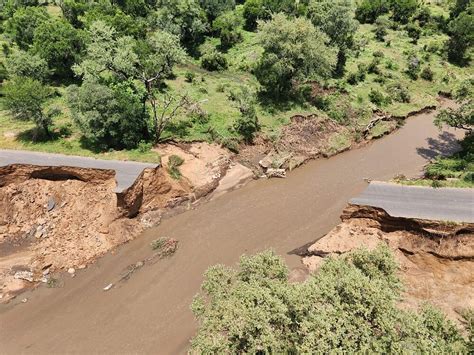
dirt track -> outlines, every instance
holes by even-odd
[[[204,270],[210,265],[218,263],[234,264],[242,253],[253,253],[271,247],[286,258],[291,267],[301,267],[301,262],[296,250],[327,232],[339,222],[339,215],[349,199],[361,192],[366,185],[364,178],[384,180],[402,172],[409,177],[419,173],[427,159],[455,148],[453,132],[441,135],[432,123],[434,113],[411,117],[405,127],[391,135],[360,149],[347,152],[327,160],[314,161],[291,173],[287,179],[281,180],[256,181],[239,190],[227,194],[198,208],[166,220],[156,229],[150,230],[143,236],[123,247],[114,255],[108,255],[70,280],[60,289],[41,289],[23,295],[30,300],[23,305],[20,300],[0,307],[0,353],[154,353],[167,354],[184,352],[196,326],[189,308],[193,296],[198,290]],[[101,290],[121,274],[127,266],[151,255],[150,241],[161,236],[176,238],[181,243],[177,253],[171,258],[143,268],[128,281],[107,292]]]

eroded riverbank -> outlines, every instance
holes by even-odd
[[[188,307],[202,280],[202,274],[208,266],[218,263],[233,264],[242,253],[253,253],[271,247],[284,256],[291,267],[302,269],[299,255],[306,244],[319,238],[338,223],[340,213],[350,198],[358,194],[365,186],[364,178],[385,180],[402,173],[408,177],[419,174],[428,159],[440,153],[447,153],[460,132],[448,131],[441,133],[433,125],[434,112],[410,118],[402,129],[362,148],[346,152],[332,158],[310,162],[305,166],[292,172],[287,179],[255,181],[240,189],[224,195],[198,208],[163,221],[158,228],[149,230],[141,237],[119,249],[115,255],[108,255],[70,281],[61,289],[41,289],[27,295],[29,302],[16,306],[12,304],[0,307],[1,324],[0,341],[7,353],[29,352],[34,353],[95,352],[110,353],[126,352],[143,353],[169,353],[184,352],[196,326]],[[154,265],[145,267],[127,282],[105,294],[102,289],[129,265],[150,255],[149,241],[162,236],[178,239],[181,245],[174,256]]]

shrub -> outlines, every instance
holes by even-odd
[[[193,83],[196,76],[197,75],[193,72],[187,71],[185,74],[185,81],[189,83]]]
[[[389,9],[389,0],[362,0],[358,5],[355,13],[358,20],[362,23],[373,23],[379,16],[383,14],[388,13]]]
[[[418,24],[414,23],[411,23],[406,26],[406,30],[408,35],[412,40],[412,43],[416,44],[417,43],[419,38],[420,38],[421,33],[421,29]]]
[[[52,124],[52,119],[57,113],[56,111],[46,112],[43,107],[52,92],[40,82],[31,78],[20,77],[16,77],[11,80],[3,84],[3,94],[4,98],[3,102],[5,107],[13,116],[16,119],[24,121],[31,121],[36,125],[37,129],[42,129],[48,139],[51,137],[49,128]]]
[[[375,89],[371,89],[371,90],[369,93],[369,99],[370,101],[378,106],[380,106],[384,105],[387,101],[387,97],[379,90]]]
[[[439,312],[426,305],[417,312],[398,308],[397,304],[400,294],[400,282],[397,276],[397,264],[387,247],[381,245],[373,251],[360,250],[339,258],[328,258],[317,272],[304,283],[289,283],[288,278],[289,270],[282,259],[269,250],[253,256],[242,256],[237,270],[218,264],[206,270],[200,294],[195,297],[191,307],[199,323],[199,329],[191,343],[192,353],[315,353],[369,353],[373,352],[384,353],[399,352],[403,349],[413,353],[430,353],[435,349],[441,353],[461,353],[467,351],[466,344],[458,329]]]
[[[210,45],[204,47],[203,53],[201,57],[201,66],[205,69],[211,71],[218,71],[227,69],[228,63],[226,57],[216,49]]]
[[[73,85],[69,87],[66,95],[69,108],[73,119],[80,129],[85,138],[97,149],[104,150],[111,148],[118,149],[134,149],[149,134],[147,122],[149,117],[143,109],[144,95],[134,87],[133,83],[125,82],[118,84],[113,84],[109,87],[101,84],[86,81],[79,87]]]
[[[407,67],[406,72],[411,79],[413,80],[417,80],[420,70],[420,60],[414,55],[410,55],[407,59]]]
[[[393,0],[391,2],[392,16],[395,21],[406,24],[412,16],[416,13],[419,7],[418,0]]]
[[[390,27],[390,20],[385,17],[379,17],[375,22],[375,26],[374,31],[375,37],[378,41],[383,42],[385,41],[385,36],[386,36],[388,32],[388,28]]]
[[[408,88],[399,83],[394,83],[388,87],[389,92],[392,99],[398,102],[401,102],[406,103],[410,102],[411,98]]]
[[[240,16],[234,11],[230,11],[222,14],[214,20],[212,27],[221,40],[221,47],[227,49],[231,47],[241,41],[243,37],[241,32],[242,20]]]
[[[167,169],[171,177],[175,179],[180,179],[181,177],[181,173],[179,169],[180,166],[184,163],[184,159],[177,155],[171,155],[168,160],[168,167]]]
[[[424,67],[420,74],[420,76],[421,78],[428,81],[432,81],[434,77],[434,72],[428,67]]]

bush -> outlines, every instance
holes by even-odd
[[[419,7],[419,3],[418,0],[392,0],[391,4],[392,14],[393,19],[396,21],[404,24],[408,22],[411,17],[416,13]]]
[[[176,179],[180,179],[181,177],[181,173],[179,169],[180,166],[184,163],[184,159],[177,155],[171,155],[168,160],[168,166],[167,168],[168,172],[172,178]]]
[[[408,35],[412,40],[412,43],[416,44],[417,43],[419,38],[420,38],[421,33],[421,29],[418,24],[414,23],[411,23],[406,26],[406,30]]]
[[[224,70],[228,68],[228,63],[226,58],[223,54],[219,52],[213,47],[209,45],[204,47],[203,53],[201,57],[201,66],[205,69],[211,71],[217,71]]]
[[[417,80],[420,70],[420,60],[414,55],[410,55],[407,59],[407,67],[406,72],[411,79],[413,80]]]
[[[235,12],[231,11],[232,12],[226,12],[222,14],[214,20],[212,27],[221,40],[221,47],[225,49],[230,48],[242,40],[243,36],[241,31],[242,21],[241,17]]]
[[[378,106],[381,106],[389,102],[389,99],[379,90],[375,89],[371,89],[371,90],[369,93],[369,100],[373,103]]]
[[[428,81],[433,81],[434,76],[434,72],[428,67],[424,67],[420,74],[420,76],[421,78]]]
[[[185,76],[185,81],[189,83],[193,83],[196,76],[197,75],[193,72],[187,71],[184,76]]]
[[[390,27],[390,20],[385,17],[380,17],[376,19],[374,31],[375,37],[378,41],[383,42],[385,41],[385,36],[386,36],[388,32],[388,28]]]
[[[43,107],[51,93],[50,89],[37,80],[30,78],[20,77],[16,77],[4,84],[2,92],[4,98],[3,102],[5,107],[13,116],[16,119],[24,121],[31,121],[36,125],[37,129],[43,130],[47,138],[51,138],[49,127],[52,125],[52,119],[57,113],[56,111],[46,112]]]
[[[110,87],[96,83],[85,81],[81,87],[69,86],[67,93],[67,102],[73,118],[84,136],[96,149],[105,150],[110,148],[119,149],[132,149],[137,147],[140,142],[149,135],[147,122],[149,117],[143,109],[144,95],[135,89],[132,83],[126,82],[111,85]]]
[[[398,102],[401,102],[406,103],[410,102],[411,98],[408,88],[399,83],[394,83],[388,87],[388,90],[392,99]]]
[[[356,18],[362,23],[373,23],[379,16],[383,14],[388,13],[389,9],[389,0],[362,0],[356,9]]]
[[[405,350],[411,353],[430,353],[435,349],[441,353],[461,353],[467,351],[465,342],[457,328],[439,312],[428,306],[421,308],[418,313],[396,307],[400,294],[400,282],[397,276],[397,265],[388,247],[380,245],[373,251],[360,250],[342,257],[327,259],[318,272],[302,283],[289,283],[288,278],[289,271],[283,260],[270,251],[263,252],[254,256],[242,256],[237,270],[219,264],[208,269],[204,276],[200,294],[195,297],[191,308],[199,322],[199,329],[191,343],[192,353],[296,353],[396,353]]]

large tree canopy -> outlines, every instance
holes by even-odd
[[[336,50],[328,45],[330,39],[313,25],[308,19],[302,18],[291,19],[282,14],[276,14],[268,21],[259,24],[259,42],[265,50],[255,70],[256,77],[268,93],[278,97],[290,93],[295,83],[328,78],[331,74],[336,62]]]
[[[319,272],[303,283],[288,283],[289,270],[280,258],[268,251],[254,256],[242,256],[238,270],[219,265],[210,268],[205,275],[201,294],[194,299],[192,309],[200,324],[198,332],[192,341],[192,349],[198,353],[378,353],[461,353],[467,351],[467,346],[455,326],[434,309],[427,307],[416,313],[398,308],[397,303],[400,293],[400,284],[396,275],[397,266],[387,247],[379,247],[371,252],[360,250],[344,258],[330,259],[324,263]]]

